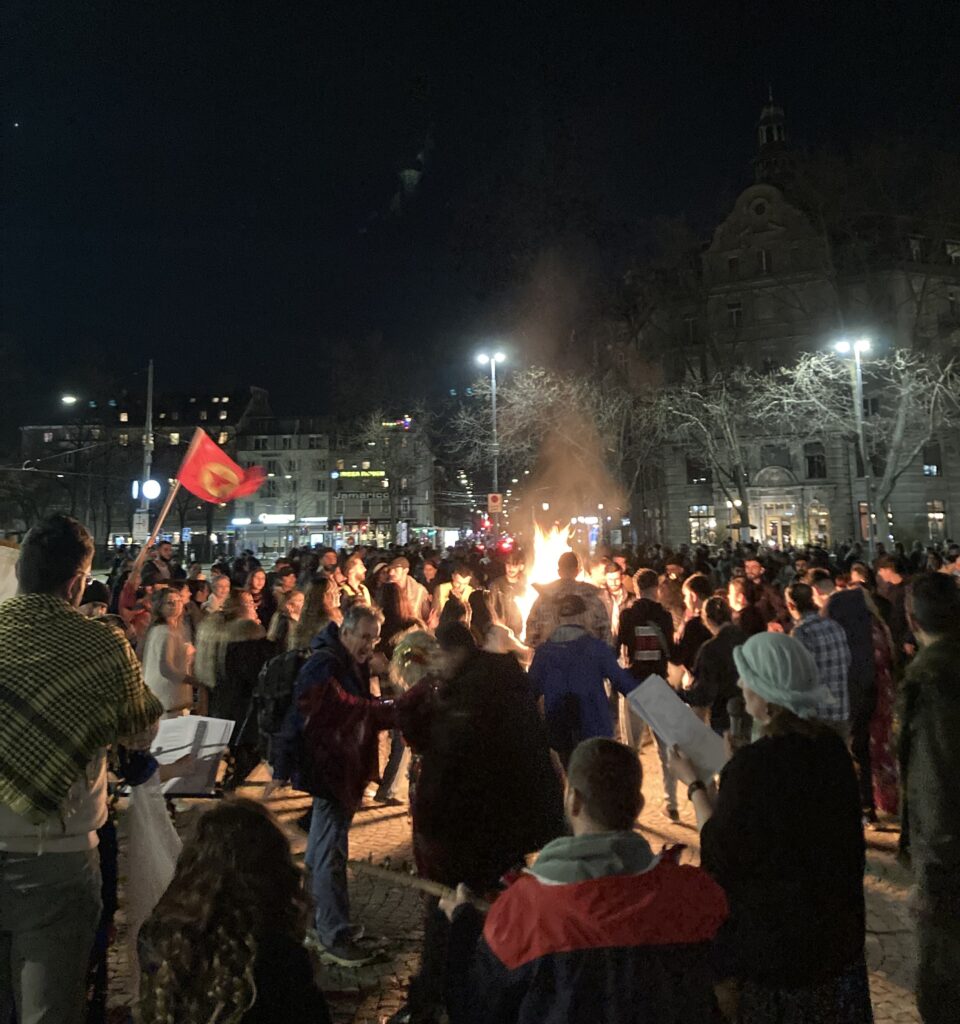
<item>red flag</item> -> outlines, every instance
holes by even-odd
[[[255,467],[245,470],[232,460],[216,445],[202,428],[197,428],[177,475],[180,484],[197,497],[210,503],[221,503],[254,493],[266,479],[262,468]]]

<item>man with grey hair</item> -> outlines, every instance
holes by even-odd
[[[386,662],[373,652],[381,632],[378,612],[357,603],[348,609],[341,626],[331,622],[311,643],[312,654],[299,671],[291,705],[276,743],[272,783],[267,792],[288,781],[314,797],[305,860],[310,873],[316,933],[323,950],[321,960],[347,967],[358,967],[374,958],[353,940],[346,873],[349,829],[367,783],[378,775],[378,730],[394,726],[392,705],[371,699],[370,676],[387,672]]]

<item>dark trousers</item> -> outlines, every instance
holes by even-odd
[[[872,766],[870,750],[870,727],[876,704],[876,691],[872,689],[851,704],[851,753],[857,767],[862,811],[875,812],[875,803],[873,789]]]
[[[919,956],[916,986],[917,1004],[924,1024],[955,1024],[960,1013],[960,920],[952,913],[922,911],[918,918],[916,930]],[[922,892],[919,900],[924,899]]]

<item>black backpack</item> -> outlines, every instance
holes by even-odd
[[[273,764],[272,750],[274,738],[280,731],[292,702],[295,684],[301,668],[311,653],[307,648],[284,652],[270,659],[262,666],[252,697],[250,713],[255,717],[257,728],[257,745],[259,753],[269,764]]]

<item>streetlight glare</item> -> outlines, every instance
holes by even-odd
[[[834,343],[834,350],[840,354],[848,354],[851,350],[850,342],[847,340],[839,340]]]
[[[494,354],[493,357],[497,363],[501,363],[505,361],[506,357],[505,353],[499,351]]]
[[[482,365],[486,365],[490,361],[490,357],[485,353],[479,353],[476,357],[477,362]]]
[[[71,394],[65,394],[61,396],[61,402],[65,405],[74,405],[78,400],[76,396]]]
[[[867,337],[859,338],[855,343],[855,349],[859,352],[869,352],[871,348],[871,340]]]

